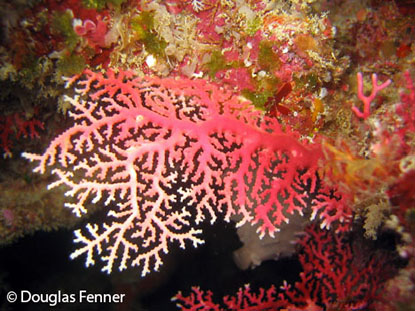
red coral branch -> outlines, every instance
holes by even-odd
[[[26,137],[28,136],[32,139],[39,137],[38,129],[44,129],[43,123],[40,121],[34,118],[27,120],[22,117],[20,113],[16,113],[6,116],[0,116],[0,146],[4,151],[4,157],[12,157],[11,147],[12,149],[12,136],[14,135],[19,140],[21,136]]]
[[[389,266],[384,265],[388,258],[384,253],[367,259],[368,254],[364,254],[362,249],[354,248],[346,241],[344,233],[338,235],[333,232],[319,229],[315,226],[311,226],[306,229],[306,234],[300,243],[303,247],[299,257],[303,270],[300,275],[300,281],[293,286],[284,282],[279,293],[273,285],[267,290],[261,288],[258,294],[253,293],[248,285],[240,289],[236,295],[223,297],[223,307],[212,300],[213,295],[210,291],[206,293],[197,287],[193,287],[190,296],[184,296],[181,292],[172,299],[178,301],[177,305],[182,311],[193,310],[231,310],[246,311],[250,310],[261,311],[275,310],[296,311],[305,310],[309,311],[336,310],[373,310],[373,304],[376,300],[385,281]]]
[[[391,80],[389,79],[383,83],[379,85],[378,84],[377,80],[377,76],[376,74],[372,74],[372,90],[370,95],[365,97],[363,87],[363,80],[362,73],[358,72],[357,74],[358,90],[358,98],[363,102],[364,108],[363,112],[362,112],[355,106],[352,107],[352,110],[356,115],[357,116],[361,118],[366,119],[370,116],[370,105],[377,95],[377,93],[387,87],[391,82]]]

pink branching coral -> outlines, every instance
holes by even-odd
[[[115,265],[122,271],[129,265],[143,267],[142,276],[153,270],[157,271],[162,263],[161,253],[168,253],[170,244],[177,243],[184,249],[187,242],[196,246],[203,243],[196,225],[208,217],[213,223],[217,217],[223,217],[226,221],[239,216],[239,224],[247,223],[259,224],[259,233],[273,235],[290,214],[310,212],[312,217],[322,219],[322,227],[341,222],[350,216],[350,211],[337,192],[323,184],[317,173],[317,163],[322,155],[320,146],[300,142],[296,133],[287,130],[283,132],[276,120],[265,117],[248,102],[240,99],[231,92],[203,80],[144,78],[138,77],[132,72],[108,73],[103,74],[87,71],[66,81],[68,86],[75,86],[76,95],[65,99],[74,106],[70,115],[75,121],[73,126],[54,139],[43,154],[22,153],[24,157],[37,163],[34,171],[44,174],[49,167],[57,178],[48,188],[64,185],[68,188],[66,196],[73,199],[65,204],[79,217],[88,212],[88,204],[102,203],[108,211],[104,224],[87,224],[87,232],[75,231],[75,242],[82,245],[71,255],[72,259],[86,253],[86,266],[93,265],[98,255],[106,264],[102,270],[110,273]]]
[[[358,98],[362,101],[364,106],[362,113],[356,106],[352,107],[352,111],[360,118],[367,119],[370,115],[370,106],[372,102],[380,91],[387,87],[391,83],[390,79],[379,85],[377,81],[377,75],[372,73],[372,90],[369,96],[365,96],[363,88],[363,80],[362,73],[359,72],[357,75],[358,89]]]
[[[293,286],[284,282],[279,291],[273,286],[266,290],[260,287],[259,293],[253,293],[248,284],[238,291],[236,295],[223,297],[223,304],[214,303],[213,294],[210,290],[206,292],[197,287],[193,287],[188,297],[179,292],[173,299],[182,311],[193,311],[197,310],[212,311],[232,310],[239,311],[247,310],[264,311],[268,310],[315,311],[330,310],[334,311],[343,310],[373,310],[373,304],[378,297],[385,281],[393,270],[383,264],[387,261],[387,256],[382,253],[375,255],[371,258],[366,258],[367,254],[361,249],[351,246],[349,242],[345,241],[346,234],[337,235],[330,231],[319,229],[315,226],[311,226],[306,229],[306,234],[300,243],[303,248],[299,255],[299,259],[303,269],[300,275],[300,281]]]

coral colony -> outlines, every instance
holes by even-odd
[[[382,276],[381,269],[387,258],[378,257],[372,259],[363,265],[356,258],[361,255],[359,250],[352,250],[350,246],[342,242],[343,234],[337,235],[311,226],[307,228],[305,237],[299,243],[304,247],[299,256],[303,271],[300,275],[300,281],[296,283],[294,287],[284,282],[279,293],[274,286],[268,289],[263,289],[257,294],[251,292],[249,285],[241,288],[235,296],[227,296],[223,298],[223,303],[227,308],[223,308],[212,300],[212,293],[204,291],[197,287],[192,288],[192,292],[188,297],[179,292],[172,300],[179,301],[179,305],[182,310],[284,310],[300,310],[323,311],[322,307],[318,306],[316,302],[322,303],[332,310],[365,310],[371,301],[376,298]],[[351,299],[351,297],[359,297],[358,301]]]
[[[200,286],[177,289],[170,305],[184,311],[217,310],[399,311],[415,309],[415,183],[415,67],[415,5],[413,1],[229,0],[169,1],[129,0],[44,0],[11,2],[0,0],[2,36],[0,43],[0,145],[6,165],[0,176],[0,235],[2,244],[13,243],[20,237],[37,231],[75,226],[73,259],[86,262],[87,267],[95,265],[108,274],[131,269],[138,279],[156,274],[167,265],[167,254],[177,248],[201,248],[205,241],[203,228],[225,221],[235,227],[244,249],[233,254],[239,268],[262,266],[263,261],[291,255],[301,267],[296,280],[258,288],[242,283],[238,292],[223,291],[224,297]],[[392,236],[390,245],[381,245],[385,235]],[[32,161],[33,174],[22,168]]]
[[[329,227],[335,221],[341,222],[350,217],[350,210],[334,190],[324,185],[317,173],[317,164],[322,155],[319,145],[300,143],[295,133],[283,132],[276,120],[266,117],[230,92],[202,80],[141,78],[130,72],[116,73],[109,71],[104,75],[86,71],[83,78],[76,76],[67,81],[68,86],[75,84],[76,96],[64,98],[75,108],[69,113],[74,120],[74,126],[54,139],[43,155],[23,153],[23,157],[38,163],[35,172],[44,173],[48,166],[59,179],[48,188],[65,185],[71,189],[64,194],[75,199],[65,204],[79,217],[87,212],[87,201],[109,207],[117,204],[107,212],[108,221],[101,225],[88,223],[86,235],[77,230],[75,242],[82,244],[70,257],[74,258],[86,253],[88,266],[95,263],[95,257],[99,256],[106,263],[102,271],[111,272],[119,254],[119,269],[124,271],[129,266],[143,266],[143,276],[153,270],[157,271],[162,262],[161,253],[167,253],[171,243],[178,242],[183,249],[187,241],[196,246],[202,243],[201,232],[194,227],[193,222],[197,224],[208,217],[213,223],[218,216],[228,221],[234,215],[240,215],[239,225],[249,222],[253,224],[259,223],[258,235],[274,234],[282,222],[288,222],[288,215],[311,210],[313,219],[317,216],[322,219],[321,227]]]

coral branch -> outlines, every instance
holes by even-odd
[[[303,269],[300,275],[300,280],[293,285],[284,282],[279,291],[273,286],[266,290],[261,287],[257,294],[251,290],[249,284],[242,288],[233,296],[225,296],[220,304],[216,304],[211,291],[206,292],[197,287],[193,287],[188,297],[179,292],[172,300],[177,302],[177,307],[183,311],[199,310],[212,311],[223,310],[248,311],[288,310],[297,311],[304,310],[311,311],[334,310],[373,310],[373,303],[378,300],[380,292],[386,280],[394,271],[393,266],[386,264],[390,258],[386,252],[378,252],[367,258],[367,253],[359,247],[355,247],[347,241],[345,233],[337,234],[326,230],[322,230],[312,225],[306,229],[306,233],[299,243],[303,247],[298,256]]]
[[[362,73],[358,71],[357,75],[358,89],[358,98],[363,102],[364,108],[363,113],[355,106],[352,107],[352,111],[356,114],[356,116],[360,118],[367,119],[370,115],[370,105],[377,95],[377,93],[387,87],[391,82],[390,78],[379,86],[377,80],[377,75],[372,73],[372,90],[370,96],[365,96],[363,88],[363,80]]]

